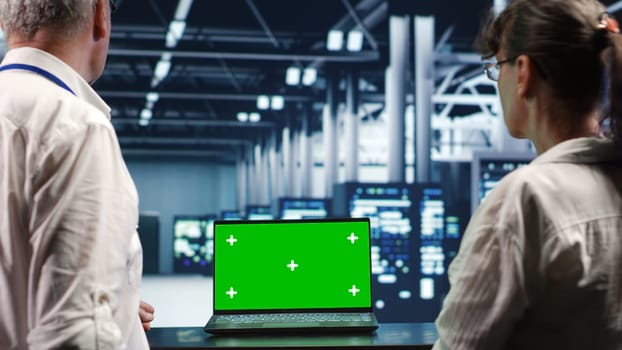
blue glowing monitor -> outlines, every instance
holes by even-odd
[[[525,152],[518,153],[500,152],[474,152],[471,167],[471,212],[474,212],[490,191],[492,191],[502,178],[513,170],[528,164],[535,158],[536,154]]]
[[[251,205],[246,205],[246,220],[271,220],[274,218],[272,213],[271,206]]]
[[[243,218],[242,214],[239,211],[235,210],[225,210],[221,212],[221,216],[220,216],[222,220],[242,220]]]
[[[432,322],[437,316],[448,288],[447,281],[447,267],[454,255],[460,240],[460,218],[449,213],[442,184],[426,183],[409,184],[405,183],[347,183],[337,185],[334,190],[333,205],[334,215],[347,215],[353,217],[366,217],[370,219],[371,243],[372,284],[374,289],[374,303],[376,314],[381,322]],[[408,310],[417,310],[416,314]]]

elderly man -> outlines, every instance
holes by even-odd
[[[139,317],[139,291],[142,267],[142,251],[136,230],[138,205],[137,191],[122,158],[118,142],[110,121],[110,109],[89,85],[101,75],[105,64],[111,30],[110,16],[115,3],[109,0],[0,0],[0,14],[9,49],[0,68],[0,349],[148,349],[144,328],[148,328],[154,310],[145,304]]]

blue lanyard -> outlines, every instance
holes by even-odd
[[[53,74],[41,68],[35,66],[24,64],[9,64],[4,66],[0,66],[0,72],[7,70],[12,70],[19,69],[33,72],[42,76],[48,79],[56,84],[62,88],[77,96],[73,90],[59,78]]]

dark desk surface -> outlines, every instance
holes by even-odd
[[[161,328],[154,328],[147,333],[151,349],[246,349],[302,348],[347,349],[374,348],[430,349],[437,338],[437,333],[433,323],[383,323],[374,333],[364,334],[338,334],[288,335],[216,336],[205,333],[202,327]]]

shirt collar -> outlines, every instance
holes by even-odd
[[[622,162],[622,143],[613,140],[605,137],[586,137],[567,140],[554,146],[536,158],[532,163],[591,163],[614,162]]]
[[[22,47],[9,50],[2,61],[2,65],[18,63],[34,65],[47,71],[56,76],[71,88],[77,97],[85,101],[101,111],[110,119],[110,108],[84,79],[73,69],[63,61],[51,54],[42,50],[30,47]]]

